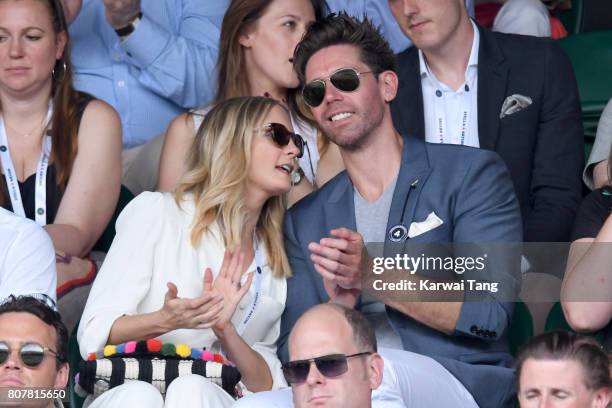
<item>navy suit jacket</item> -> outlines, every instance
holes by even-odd
[[[520,211],[506,167],[496,153],[464,146],[429,144],[415,138],[405,137],[401,165],[391,205],[386,231],[398,223],[403,214],[406,227],[412,222],[425,220],[432,210],[445,222],[440,226],[408,240],[410,242],[520,242],[522,234]],[[505,299],[500,299],[490,292],[480,302],[464,301],[454,335],[446,335],[419,322],[389,307],[386,310],[392,326],[401,338],[404,349],[434,357],[458,378],[472,394],[481,407],[502,407],[513,391],[513,372],[507,368],[513,360],[509,354],[507,329],[511,319],[513,305],[510,301],[520,290],[520,256],[507,257],[502,255],[498,262],[486,269],[478,276],[465,273],[465,277],[498,282],[504,287]],[[329,301],[321,277],[314,269],[307,245],[329,235],[331,229],[342,227],[356,230],[353,185],[347,173],[342,172],[320,189],[297,203],[287,212],[284,224],[286,248],[293,274],[288,280],[287,302],[281,323],[281,331],[278,344],[281,361],[288,361],[287,341],[289,333],[295,322],[309,307]],[[475,299],[474,294],[466,292],[465,299]],[[385,242],[385,253],[390,243]]]
[[[558,44],[550,39],[495,33],[480,27],[480,43],[478,61],[478,129],[480,148],[497,151],[508,167],[520,205],[524,224],[524,240],[531,242],[569,241],[574,218],[582,197],[581,173],[584,165],[583,147],[584,143],[578,90],[571,63]],[[397,97],[391,104],[394,123],[400,133],[425,139],[424,113],[418,50],[413,47],[398,55],[399,88]],[[531,97],[534,102],[529,107],[500,119],[500,112],[505,99],[513,93]]]

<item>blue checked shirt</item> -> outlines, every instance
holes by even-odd
[[[102,0],[83,0],[82,10],[70,27],[72,46],[72,61],[75,71],[75,87],[109,103],[119,113],[122,123],[124,148],[138,146],[164,132],[172,119],[186,109],[207,105],[212,101],[216,87],[215,65],[217,61],[219,36],[223,15],[230,0],[142,0],[141,6],[143,15],[136,30],[122,42],[106,19]]]

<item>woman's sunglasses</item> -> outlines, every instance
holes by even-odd
[[[59,359],[59,354],[56,352],[37,343],[27,343],[22,345],[19,351],[20,358],[24,365],[30,368],[34,368],[40,365],[44,361],[45,352],[49,352]],[[8,344],[4,342],[0,342],[0,365],[6,363],[12,351]]]
[[[368,73],[372,73],[372,71],[366,71],[360,72],[352,68],[343,68],[336,71],[330,76],[327,78],[317,79],[310,82],[303,87],[302,94],[305,102],[311,107],[318,107],[323,101],[325,96],[326,84],[326,79],[329,79],[332,85],[339,90],[343,92],[352,92],[359,88],[360,82],[360,75]]]
[[[311,359],[293,361],[283,364],[282,368],[286,381],[291,384],[301,383],[305,382],[309,374],[311,363],[314,362],[319,372],[324,376],[328,378],[332,378],[340,376],[348,371],[348,358],[372,354],[372,352],[362,352],[350,355],[336,354],[323,356]]]
[[[263,125],[261,129],[265,130],[265,135],[271,138],[271,139],[277,146],[282,147],[287,146],[290,140],[292,140],[295,146],[299,149],[299,154],[295,157],[300,158],[303,156],[305,143],[303,139],[300,135],[290,132],[285,126],[279,123],[270,123]]]

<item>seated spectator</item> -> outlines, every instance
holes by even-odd
[[[592,191],[584,200],[577,215],[561,293],[562,305],[566,319],[573,329],[583,332],[591,332],[604,329],[604,342],[607,349],[612,351],[612,326],[610,322],[612,315],[612,281],[610,277],[610,265],[612,265],[612,175],[608,175],[607,185]],[[610,149],[608,161],[612,152]]]
[[[32,221],[18,216],[0,207],[0,302],[10,295],[44,294],[54,300],[56,299],[56,273],[55,254],[50,237],[42,228]]]
[[[199,0],[160,0],[152,1],[130,0],[63,0],[72,16],[80,9],[69,29],[72,36],[76,88],[89,93],[111,105],[120,114],[123,131],[123,183],[136,195],[143,191],[154,190],[157,183],[160,152],[163,141],[162,135],[172,118],[188,109],[209,104],[213,97],[216,82],[215,67],[218,52],[219,28],[228,0],[203,1]]]
[[[558,331],[545,333],[531,339],[521,350],[518,357],[516,373],[518,384],[518,397],[521,408],[557,407],[578,408],[606,408],[612,399],[612,379],[610,375],[608,357],[595,340],[568,332]]]
[[[306,152],[299,162],[300,169],[289,196],[290,205],[312,190],[314,184],[320,186],[344,168],[337,147],[329,143],[310,119],[300,113],[301,96],[295,91],[299,83],[292,64],[293,52],[308,25],[324,14],[324,2],[320,0],[271,0],[265,1],[233,0],[224,17],[221,34],[220,58],[218,63],[219,79],[215,104],[231,97],[254,95],[271,97],[290,109],[292,125],[296,132],[304,138],[307,144]],[[185,160],[192,146],[202,142],[194,139],[197,130],[210,106],[180,116],[174,120],[168,130],[161,158],[159,191],[169,191],[174,189],[185,170]]]
[[[225,355],[241,372],[243,385],[250,391],[269,390],[284,384],[280,363],[276,356],[276,346],[286,295],[286,278],[290,271],[283,244],[281,227],[284,210],[282,195],[291,189],[291,174],[296,166],[295,159],[303,153],[303,140],[291,132],[291,123],[285,108],[269,97],[241,97],[219,103],[207,114],[198,132],[198,143],[190,153],[187,173],[175,193],[145,193],[130,202],[117,221],[117,235],[93,286],[79,327],[78,338],[82,356],[101,350],[107,343],[115,344],[158,337],[164,342],[183,343],[195,348],[218,352],[222,349]],[[197,375],[187,375],[174,380],[167,389],[165,406],[158,391],[150,384],[139,382],[124,384],[102,394],[91,406],[128,406],[130,402],[149,407],[206,407],[219,408],[231,406],[235,400],[221,388]]]
[[[477,26],[468,16],[463,0],[433,0],[416,2],[408,0],[390,0],[389,5],[401,28],[416,46],[398,55],[398,73],[400,84],[397,97],[392,104],[393,117],[399,132],[423,139],[428,142],[460,144],[495,151],[504,161],[509,170],[520,206],[523,220],[524,242],[567,242],[582,195],[580,176],[583,166],[583,133],[578,90],[571,62],[557,43],[549,39],[495,33]],[[430,20],[431,24],[412,24]]]
[[[508,345],[508,331],[514,304],[508,301],[518,293],[520,279],[519,256],[513,251],[495,255],[488,251],[488,266],[479,270],[463,271],[451,267],[441,271],[421,270],[414,274],[392,268],[385,273],[411,280],[418,287],[420,280],[456,281],[459,275],[466,279],[499,283],[500,292],[477,293],[466,286],[456,291],[439,291],[433,300],[425,292],[415,297],[372,296],[374,290],[365,283],[372,274],[365,243],[385,243],[385,256],[400,256],[407,243],[470,242],[519,242],[522,238],[520,211],[507,170],[498,155],[485,150],[453,145],[426,143],[396,130],[390,107],[398,91],[399,80],[395,70],[395,55],[372,23],[358,21],[343,13],[312,24],[295,51],[294,65],[304,89],[303,94],[317,123],[339,148],[347,170],[293,206],[287,213],[284,224],[286,247],[293,275],[287,282],[287,302],[281,323],[279,354],[283,362],[288,360],[287,339],[295,322],[309,307],[330,301],[358,308],[375,324],[379,344],[430,356],[438,361],[460,381],[464,392],[469,392],[481,407],[501,406],[512,398],[513,376]],[[493,383],[500,391],[494,394],[489,391]]]
[[[607,104],[599,120],[595,141],[583,173],[583,180],[588,187],[592,190],[597,189],[610,184],[608,176],[609,172],[609,160],[608,156],[612,142],[612,99],[610,99]]]
[[[319,407],[339,407],[370,408],[372,391],[381,385],[383,373],[383,359],[377,352],[376,337],[372,328],[366,318],[355,310],[332,304],[325,304],[314,307],[302,315],[293,327],[289,340],[289,361],[282,366],[285,378],[292,388],[294,405],[296,408]]]
[[[375,0],[353,1],[355,0],[326,0],[331,12],[337,13],[343,11],[350,15],[359,19],[367,18],[371,20],[374,25],[380,28],[382,34],[389,43],[395,53],[402,52],[412,45],[410,40],[402,33],[385,1]],[[474,0],[466,0],[466,5],[470,16],[474,18]]]
[[[257,393],[241,399],[233,408],[249,408],[334,407],[447,407],[478,408],[473,399],[450,373],[434,360],[428,357],[404,351],[378,348],[374,329],[365,316],[355,310],[331,303],[327,303],[312,307],[300,317],[291,332],[289,343],[289,362],[284,365],[285,378],[293,386],[279,391]],[[339,354],[349,356],[362,351],[368,353],[357,357],[365,359],[363,363],[353,362],[353,357],[337,360],[335,364],[343,363],[344,373],[328,373],[319,368],[327,357]],[[317,358],[324,359],[319,363],[311,364]]]
[[[68,382],[69,371],[68,362],[68,332],[58,313],[33,297],[11,297],[0,305],[0,387],[7,387],[12,389],[29,388],[48,390],[64,390]],[[10,407],[27,407],[54,408],[63,407],[61,400],[37,399],[27,398],[20,401],[9,402]],[[7,395],[6,390],[2,394],[5,403]]]
[[[60,296],[66,293],[77,283],[91,282],[95,274],[95,267],[91,261],[77,258],[87,255],[108,224],[116,205],[120,187],[120,162],[121,132],[119,120],[113,109],[105,103],[73,89],[70,53],[70,40],[59,0],[0,1],[0,32],[3,51],[0,55],[0,158],[4,175],[0,179],[0,206],[35,221],[49,232],[58,256],[58,292]],[[85,299],[79,305],[71,304],[65,311],[75,315],[62,317],[76,323]]]

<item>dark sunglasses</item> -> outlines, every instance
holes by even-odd
[[[287,146],[290,140],[292,140],[295,146],[299,149],[299,154],[295,157],[300,158],[303,156],[305,143],[303,139],[300,135],[290,132],[285,126],[279,123],[270,123],[263,125],[261,129],[265,130],[265,135],[271,138],[271,139],[277,146],[282,147]]]
[[[323,356],[311,359],[293,361],[283,364],[282,368],[286,381],[291,384],[306,382],[310,369],[311,363],[314,362],[319,372],[324,376],[328,378],[332,378],[337,377],[347,372],[348,368],[347,358],[369,355],[373,352],[362,352],[351,355],[337,354]]]
[[[20,358],[25,366],[32,368],[39,366],[44,361],[45,352],[49,352],[59,359],[59,354],[56,352],[39,344],[33,343],[27,343],[22,345],[19,351]],[[6,363],[12,351],[8,344],[4,342],[0,342],[0,365]]]
[[[310,82],[303,87],[302,94],[305,102],[311,107],[317,107],[323,102],[325,95],[326,83],[326,79],[329,79],[332,85],[339,90],[343,92],[352,92],[359,88],[360,82],[360,75],[368,73],[372,73],[372,71],[366,71],[360,72],[352,68],[343,68],[336,71],[327,78],[317,79]]]

